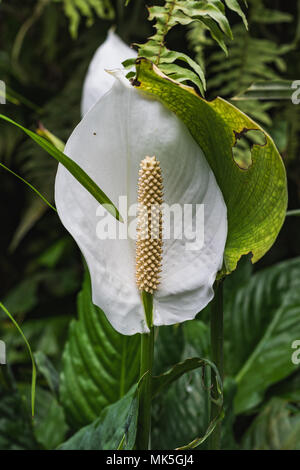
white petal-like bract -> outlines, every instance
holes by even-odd
[[[115,78],[105,70],[120,68],[123,61],[130,58],[136,57],[137,53],[122,41],[117,34],[110,30],[106,39],[96,51],[91,61],[84,81],[81,105],[81,112],[83,117],[91,108],[112,86]]]
[[[164,203],[170,205],[204,204],[204,243],[198,242],[198,248],[191,250],[185,239],[172,238],[163,241],[162,276],[160,285],[154,295],[154,325],[168,325],[192,319],[206,306],[213,296],[213,285],[217,272],[222,267],[224,249],[227,235],[227,212],[223,197],[212,172],[201,150],[183,123],[159,102],[130,86],[117,79],[110,92],[104,95],[77,126],[67,142],[65,153],[80,165],[115,204],[119,205],[119,196],[127,196],[129,205],[137,202],[137,182],[140,161],[147,155],[155,155],[160,162],[164,187]],[[97,235],[100,209],[97,202],[63,166],[59,165],[56,181],[55,195],[58,212],[62,222],[77,242],[87,262],[91,275],[93,302],[102,309],[115,329],[126,335],[148,331],[139,292],[135,282],[135,241],[131,239],[112,239],[113,229],[109,239],[99,239]],[[171,236],[177,222],[171,218]],[[107,220],[115,221],[111,215],[107,215]],[[122,217],[126,215],[120,207]],[[116,221],[117,229],[121,225]],[[193,224],[196,218],[194,213]]]

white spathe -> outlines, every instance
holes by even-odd
[[[144,157],[155,155],[161,164],[164,187],[164,202],[168,204],[204,204],[204,246],[196,251],[188,251],[183,240],[163,240],[163,264],[161,284],[154,295],[154,325],[167,325],[190,320],[209,303],[213,296],[213,286],[218,270],[222,267],[224,249],[227,235],[227,212],[223,197],[212,172],[201,150],[183,123],[159,102],[150,98],[130,85],[127,80],[118,78],[112,87],[85,116],[73,132],[66,145],[65,153],[82,167],[117,207],[121,195],[127,195],[129,204],[136,203],[139,164]],[[116,239],[99,240],[96,233],[99,217],[97,213],[98,203],[63,166],[59,165],[56,181],[55,196],[57,209],[62,222],[77,242],[87,262],[91,275],[93,302],[103,310],[113,327],[122,334],[129,335],[148,331],[140,296],[135,281],[135,242],[131,239],[122,240]]]
[[[137,55],[136,51],[129,47],[121,40],[117,34],[110,30],[105,41],[96,51],[91,61],[84,81],[81,105],[81,112],[83,117],[91,108],[112,86],[114,82],[114,77],[105,71],[117,68],[120,69],[122,62],[127,59],[136,57]]]

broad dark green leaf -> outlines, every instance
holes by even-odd
[[[60,405],[55,397],[49,392],[38,386],[36,387],[36,411],[33,423],[33,432],[36,440],[43,449],[50,450],[54,449],[65,440],[68,427],[65,420],[64,410]],[[21,389],[22,396],[26,399],[29,404],[30,401],[30,388],[27,386],[22,386]]]
[[[299,439],[300,431],[300,413],[298,409],[289,405],[286,401],[278,398],[275,398],[269,401],[247,431],[243,439],[243,448],[250,450],[300,450],[300,443]]]
[[[43,447],[44,449],[51,450],[55,449],[65,439],[68,427],[65,421],[65,417],[63,409],[53,397],[51,397],[52,399],[47,403],[47,407],[42,408],[42,404],[39,405],[37,401],[37,406],[39,406],[39,416],[36,421],[37,421],[34,429],[34,433],[37,440]],[[45,396],[43,400],[43,405],[45,405]]]
[[[188,443],[181,443],[177,448],[177,450],[184,450],[193,449],[203,444],[214,430],[219,421],[223,419],[224,415],[223,410],[223,397],[222,384],[219,375],[218,371],[214,365],[207,360],[202,360],[198,359],[198,362],[202,362],[206,363],[206,366],[210,364],[211,370],[217,377],[218,385],[218,399],[214,402],[218,404],[219,411],[216,417],[211,421],[208,424],[204,431],[202,432],[200,437],[195,438]],[[178,369],[175,365],[170,372],[170,376],[168,378],[164,383],[163,377],[155,377],[157,386],[158,380],[162,379],[161,386],[161,391],[164,386],[169,385],[184,375],[194,369],[188,367],[189,358],[185,361],[186,365],[185,369],[182,365],[185,363],[178,364]],[[206,393],[209,391],[205,389],[205,372],[207,375],[207,370],[203,369],[202,372],[202,385],[204,393],[206,410],[207,412],[210,408],[210,402]]]
[[[46,380],[49,387],[52,393],[56,396],[58,396],[59,386],[59,375],[57,371],[52,363],[49,359],[42,351],[38,351],[34,356],[38,372],[42,374]]]
[[[6,392],[1,387],[0,398],[0,450],[37,450],[39,446],[35,438],[33,431],[32,420],[29,411],[26,407],[25,402],[20,396],[17,390],[10,390]]]
[[[69,337],[63,353],[63,368],[61,376],[60,397],[66,411],[68,420],[75,428],[90,423],[96,419],[104,408],[120,399],[137,381],[139,370],[139,357],[140,339],[139,335],[131,336],[124,336],[114,330],[101,310],[93,305],[91,300],[90,279],[86,277],[82,290],[78,297],[78,309],[79,319],[72,322],[70,326]]]
[[[120,449],[125,450],[129,450],[133,449],[135,442],[137,426],[138,410],[138,386],[134,385],[126,395],[115,403],[107,407],[101,412],[100,417],[91,424],[82,428],[66,442],[59,447],[60,450],[115,450]]]
[[[231,377],[225,377],[224,384],[223,383],[224,391],[224,413],[225,415],[222,421],[221,432],[221,450],[237,450],[238,448],[234,431],[235,418],[236,418],[234,411],[234,399],[236,394],[237,388],[236,382]]]
[[[292,346],[293,341],[300,338],[300,258],[295,258],[281,263],[257,273],[231,297],[227,296],[225,307],[225,326],[224,324],[226,373],[235,377],[238,385],[237,394],[235,398],[235,412],[241,413],[257,405],[262,399],[267,388],[296,371],[297,367],[291,360],[293,351]]]
[[[170,450],[181,446],[191,441],[195,436],[204,435],[209,423],[209,401],[208,396],[210,392],[204,388],[210,384],[203,382],[201,372],[196,370],[183,376],[175,382],[170,385],[165,391],[154,400],[153,405],[152,448]]]
[[[210,368],[208,367],[193,370],[193,367],[202,364],[201,359],[190,357],[203,351],[203,347],[197,341],[195,345],[193,336],[190,331],[185,333],[185,347],[181,355],[182,364],[176,364],[166,373],[154,378],[154,386],[157,392],[157,387],[165,385],[161,392],[156,396],[153,402],[153,429],[152,434],[153,448],[158,449],[167,449],[178,448],[190,442],[197,436],[206,436],[210,426],[209,419],[210,393]],[[197,327],[199,322],[195,320],[184,324],[184,328],[188,325],[190,330],[194,327],[196,333],[200,331]],[[192,446],[199,445],[202,439],[198,439]],[[206,444],[204,441],[200,448],[205,448]]]
[[[189,346],[194,352],[194,356],[208,358],[210,357],[210,333],[209,326],[201,320],[196,319],[196,320],[189,321],[184,323],[184,331],[185,345],[189,345]],[[202,317],[202,312],[200,314]]]
[[[49,357],[53,357],[57,358],[61,356],[61,353],[67,337],[68,327],[70,320],[70,315],[59,315],[61,316],[56,316],[37,319],[27,319],[22,325],[23,332],[31,345],[34,351],[42,351]],[[28,355],[26,349],[22,346],[24,345],[23,340],[18,331],[14,328],[12,326],[8,320],[7,322],[1,321],[1,338],[10,345],[9,349],[7,352],[9,363],[12,365],[16,363],[25,365],[28,361]]]

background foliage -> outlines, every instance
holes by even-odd
[[[31,363],[21,338],[9,320],[1,313],[0,336],[7,344],[8,366],[0,366],[0,449],[52,449],[65,442],[64,446],[94,446],[93,431],[106,436],[108,423],[118,414],[119,398],[128,406],[123,408],[129,431],[125,440],[128,449],[132,446],[136,413],[134,384],[138,373],[138,338],[121,338],[109,325],[102,312],[91,305],[89,284],[78,248],[61,225],[55,213],[11,175],[0,169],[1,221],[0,267],[1,271],[0,299],[18,320],[34,351],[38,368],[36,415],[33,424],[30,415],[30,385]],[[287,217],[279,237],[269,253],[253,267],[247,257],[241,260],[236,271],[225,282],[225,413],[222,447],[230,449],[300,449],[300,370],[291,361],[293,340],[300,339],[300,276],[299,217]],[[143,44],[146,38],[158,33],[152,27],[159,19],[159,9],[152,10],[154,22],[147,22],[147,12],[141,0],[131,0],[126,8],[121,0],[27,0],[3,0],[0,4],[0,78],[6,82],[11,99],[0,111],[33,130],[43,125],[65,142],[80,117],[80,102],[83,79],[93,53],[105,38],[108,28],[115,23],[118,33],[129,43]],[[290,209],[300,208],[300,106],[293,105],[290,100],[241,100],[241,96],[254,81],[299,79],[300,2],[248,0],[248,31],[239,12],[232,7],[236,2],[210,0],[204,4],[223,4],[226,23],[219,27],[193,12],[193,21],[185,22],[181,14],[169,32],[165,31],[164,68],[177,79],[183,78],[182,66],[189,69],[188,76],[200,88],[207,82],[206,98],[211,99],[218,95],[229,99],[264,126],[274,139],[283,157],[288,176]],[[174,448],[202,435],[207,427],[208,377],[197,370],[182,377],[154,400],[152,448]],[[0,161],[34,184],[46,197],[52,200],[56,163],[12,126],[0,122]],[[193,356],[209,357],[209,307],[193,321],[183,325],[161,328],[156,333],[156,374],[162,373],[177,362]],[[248,135],[237,143],[235,156],[243,166],[249,162],[250,145],[257,137]],[[122,433],[112,428],[112,440],[101,445],[110,447],[122,441]],[[84,434],[69,439],[76,431],[95,422]],[[193,64],[182,63],[183,53],[193,57]],[[157,1],[149,5],[163,6],[164,2]],[[149,54],[149,44],[142,50]]]

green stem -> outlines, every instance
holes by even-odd
[[[152,386],[152,373],[154,349],[154,328],[152,327],[149,334],[141,334],[141,355],[140,374],[140,378],[147,374],[144,378],[141,386],[139,398],[139,414],[137,438],[137,450],[148,450],[150,445],[151,419]]]
[[[143,380],[140,387],[139,400],[139,413],[136,446],[138,450],[148,450],[150,447],[151,419],[152,386],[152,372],[153,368],[154,346],[153,308],[153,299],[152,295],[144,292],[142,294],[142,298],[147,324],[151,333],[143,334],[141,336],[141,351],[140,374],[140,379],[144,376]]]
[[[222,382],[223,380],[223,281],[216,281],[215,286],[215,296],[211,303],[211,358],[217,367],[219,371]],[[218,423],[209,440],[209,448],[212,450],[219,450],[221,442],[221,423]],[[212,373],[212,382],[211,397],[216,400],[218,397],[217,383],[216,376]],[[211,421],[217,417],[219,412],[219,407],[213,402],[211,403],[210,420]]]

